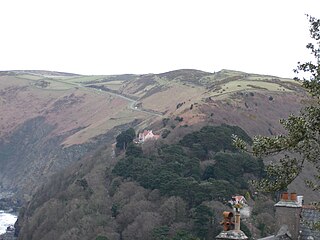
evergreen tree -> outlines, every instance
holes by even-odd
[[[312,104],[308,105],[302,109],[299,115],[292,115],[287,119],[280,121],[287,131],[287,135],[281,135],[269,137],[259,136],[254,138],[253,145],[251,150],[254,155],[259,156],[264,156],[272,154],[283,153],[284,157],[280,159],[278,164],[272,164],[267,166],[267,177],[258,183],[258,186],[265,191],[277,191],[286,189],[289,184],[299,175],[307,162],[313,164],[318,173],[313,178],[305,180],[309,186],[316,191],[320,191],[320,162],[319,158],[320,152],[320,64],[320,20],[314,17],[308,16],[310,24],[310,35],[312,41],[306,46],[314,57],[314,61],[303,63],[299,63],[295,72],[298,73],[302,72],[309,75],[309,78],[297,79],[302,82],[303,87],[310,93]],[[235,145],[242,149],[247,150],[246,144],[242,141],[240,137],[234,136]]]
[[[212,210],[208,207],[204,205],[200,205],[195,208],[194,222],[194,230],[199,238],[202,239],[209,239],[209,234],[211,231],[213,227],[213,214]]]
[[[130,128],[126,130],[121,132],[116,138],[117,144],[116,142],[116,146],[118,149],[125,150],[127,148],[128,144],[132,142],[136,135],[134,129],[132,128]]]

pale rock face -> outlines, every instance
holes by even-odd
[[[7,227],[14,225],[15,221],[16,223],[17,217],[18,216],[9,213],[3,212],[5,211],[0,210],[0,234],[2,234],[6,232]]]

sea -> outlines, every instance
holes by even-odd
[[[1,210],[0,211],[0,234],[2,234],[6,232],[8,226],[13,226],[17,219],[17,215],[16,215],[13,213],[8,212]]]

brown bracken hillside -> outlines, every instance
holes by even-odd
[[[192,229],[184,208],[186,203],[180,197],[163,197],[155,190],[145,189],[135,182],[121,179],[110,175],[119,158],[115,156],[111,146],[120,132],[132,126],[137,132],[150,128],[157,134],[166,133],[166,138],[152,144],[146,143],[143,147],[144,153],[149,156],[162,144],[177,142],[185,135],[204,126],[226,124],[239,126],[251,136],[258,135],[271,135],[283,133],[279,120],[299,111],[304,104],[308,104],[308,97],[298,82],[291,79],[226,70],[212,73],[189,69],[185,69],[158,74],[132,75],[134,74],[89,76],[49,71],[12,71],[0,72],[0,188],[1,198],[6,197],[25,206],[20,213],[17,229],[22,231],[18,239],[95,239],[99,235],[114,239],[150,239],[151,230],[165,221],[170,223],[170,229]],[[305,195],[307,201],[319,198],[303,185],[303,175],[289,188]],[[223,207],[220,202],[214,201],[210,205],[216,212],[216,218]],[[211,161],[203,161],[202,168]],[[305,174],[310,174],[313,169],[307,169]],[[123,210],[118,216],[118,206]]]
[[[184,120],[175,123],[176,127],[199,124],[217,124],[224,123],[240,126],[251,135],[259,134],[268,135],[282,132],[278,120],[298,111],[307,97],[298,83],[290,79],[226,70],[214,73],[185,69],[160,74],[97,76],[85,76],[67,73],[43,71],[14,71],[0,72],[0,134],[1,138],[0,147],[1,152],[0,187],[1,191],[16,194],[23,199],[28,199],[35,191],[39,182],[48,178],[52,174],[66,167],[105,142],[105,138],[114,139],[114,134],[120,133],[119,126],[133,126],[137,130],[147,128],[153,124],[161,131],[161,120],[167,118],[173,119],[177,116]]]

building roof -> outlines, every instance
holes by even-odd
[[[239,239],[248,239],[248,237],[240,230],[230,230],[228,231],[223,231],[217,236],[216,237],[217,240],[224,239],[236,240]]]
[[[316,229],[313,228],[313,224],[320,221],[320,212],[315,206],[311,205],[303,205],[302,207],[300,223],[300,236],[299,240],[320,240],[320,231]],[[287,225],[283,225],[280,229],[276,236],[274,235],[263,238],[258,239],[260,240],[267,240],[292,239],[290,234],[285,227]],[[301,207],[301,205],[299,206],[298,205],[291,202],[281,202],[281,201],[275,205],[277,206],[284,207]]]
[[[271,236],[266,237],[262,238],[257,239],[259,240],[274,240],[275,238],[275,236],[273,235]]]
[[[317,207],[310,205],[306,206],[303,206],[301,213],[301,222],[300,227],[301,235],[300,233],[301,239],[301,240],[305,240],[320,239],[320,231],[313,228],[313,224],[320,221],[320,213],[318,209],[315,208]]]
[[[281,226],[281,227],[276,235],[274,235],[263,238],[257,239],[260,240],[293,240],[292,236],[291,235],[288,230],[288,226],[286,225],[285,225]]]
[[[279,202],[274,205],[277,207],[284,207],[297,208],[301,208],[302,206],[303,205],[299,202],[295,201],[288,201],[280,200]]]
[[[232,199],[234,199],[238,202],[242,200],[245,200],[246,201],[245,197],[240,195],[235,195],[237,196],[232,196]]]

